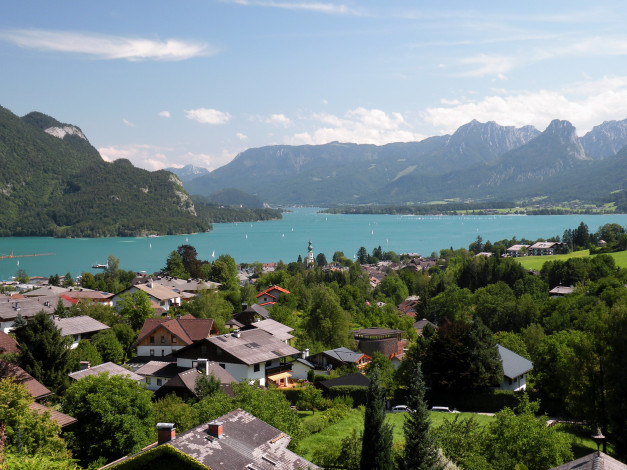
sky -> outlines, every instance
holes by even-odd
[[[134,165],[151,170],[192,164],[212,170],[224,165],[247,148],[281,144],[321,144],[334,141],[376,144],[416,141],[435,135],[449,134],[472,119],[516,126],[532,125],[543,131],[554,118],[571,121],[580,136],[605,121],[627,119],[627,2],[539,1],[520,2],[383,0],[312,1],[298,0],[64,1],[5,1],[0,18],[0,105],[21,116],[35,110],[79,127],[106,160],[128,158]]]

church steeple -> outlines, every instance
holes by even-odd
[[[315,266],[315,262],[313,252],[312,243],[309,239],[308,250],[305,263],[305,264],[307,268],[313,267]]]

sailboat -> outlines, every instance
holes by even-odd
[[[211,257],[212,256],[213,259],[215,256],[215,250],[213,250],[212,253]]]

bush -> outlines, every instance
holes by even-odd
[[[335,386],[330,389],[327,393],[328,398],[332,400],[338,397],[346,396],[351,398],[353,401],[353,406],[356,407],[360,405],[365,405],[367,399],[367,395],[368,387],[364,386]]]

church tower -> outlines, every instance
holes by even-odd
[[[307,268],[311,268],[315,267],[315,262],[313,252],[312,244],[311,239],[309,242],[307,255],[306,257],[305,264]]]

